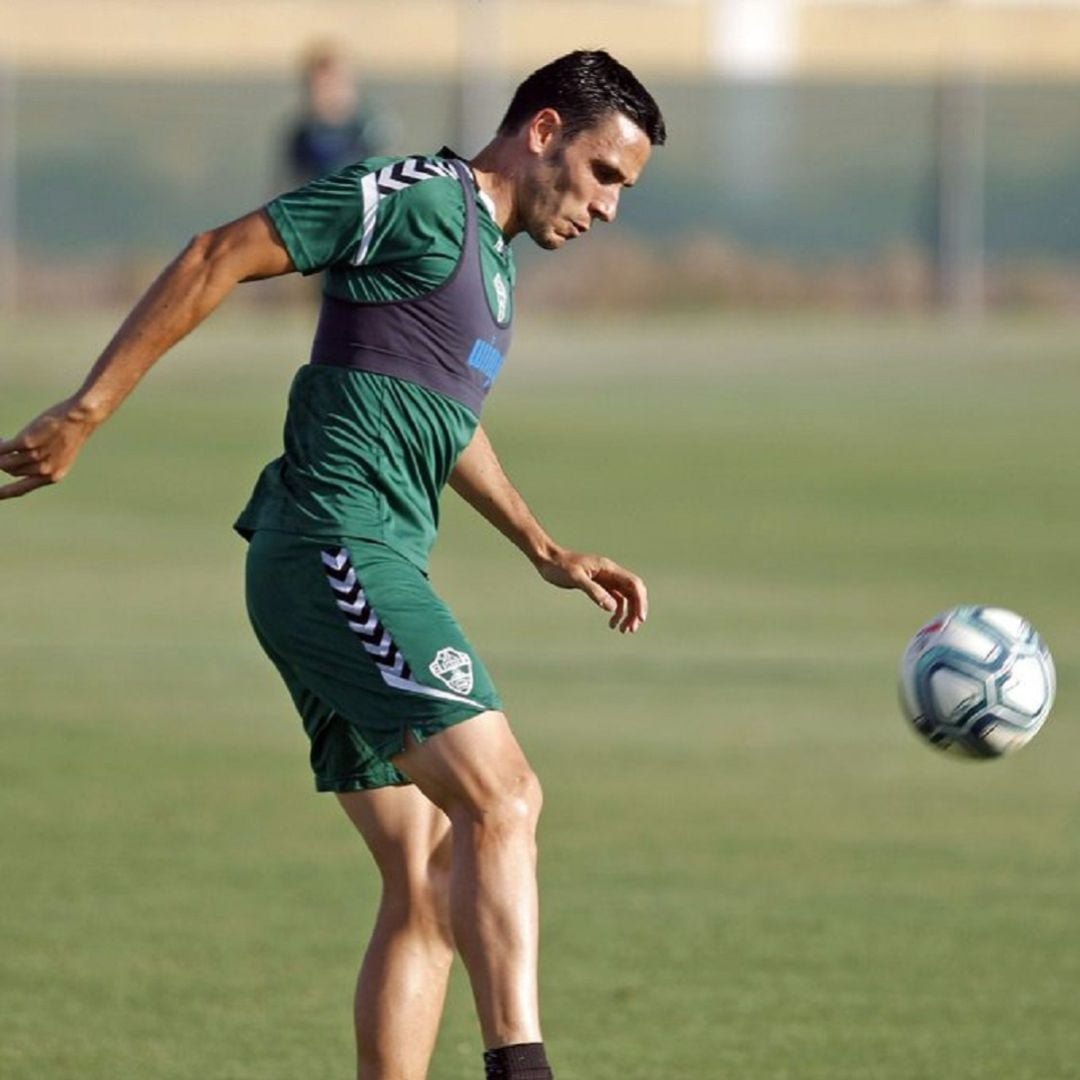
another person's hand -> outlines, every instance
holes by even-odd
[[[537,564],[537,569],[545,580],[557,587],[584,591],[600,608],[610,613],[609,626],[622,632],[635,633],[646,620],[648,612],[647,591],[644,580],[606,557],[563,550],[546,560]]]
[[[67,474],[79,452],[96,425],[75,401],[68,399],[43,412],[12,439],[0,439],[0,470],[18,479],[0,487],[0,500],[23,495],[38,488],[57,483]]]

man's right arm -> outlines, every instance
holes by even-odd
[[[239,283],[281,275],[294,270],[293,262],[265,210],[261,210],[195,237],[147,290],[101,355],[76,393],[41,414],[12,439],[0,441],[0,469],[17,478],[0,489],[0,499],[15,497],[63,479],[89,435],[115,411],[149,369],[169,349],[203,321]]]
[[[633,634],[642,627],[648,615],[648,596],[644,580],[607,557],[573,551],[556,543],[539,522],[507,476],[482,426],[477,426],[471,441],[460,455],[450,476],[451,487],[527,556],[545,580],[556,587],[581,590],[610,615],[609,627]]]

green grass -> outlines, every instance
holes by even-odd
[[[611,635],[585,600],[546,588],[506,542],[451,499],[433,573],[491,667],[547,792],[542,828],[545,1025],[554,1060],[564,1080],[1065,1080],[1080,1060],[1074,901],[1080,891],[1077,687],[1080,670],[1076,552],[1080,546],[1076,325],[1009,319],[973,331],[925,322],[769,318],[627,321],[528,324],[485,420],[511,474],[558,537],[623,559],[650,580],[654,617],[634,640]],[[334,802],[311,794],[304,739],[285,695],[246,627],[239,586],[243,546],[228,530],[260,463],[277,452],[284,388],[305,350],[306,325],[258,311],[222,315],[163,364],[89,447],[64,486],[0,508],[0,658],[0,1075],[9,1078],[290,1080],[351,1075],[349,993],[377,890],[372,866]],[[906,732],[894,700],[894,668],[907,637],[928,615],[960,601],[1001,603],[1027,614],[1051,642],[1060,673],[1059,705],[1044,734],[1015,760],[970,766],[935,754]],[[109,333],[109,319],[27,320],[3,328],[0,431],[8,432],[69,388]],[[459,972],[431,1080],[476,1077],[479,1040]]]

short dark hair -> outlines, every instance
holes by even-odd
[[[563,120],[563,134],[568,139],[600,123],[613,113],[621,113],[635,123],[648,137],[652,145],[662,145],[666,139],[666,125],[657,103],[632,72],[603,50],[578,50],[560,57],[534,72],[520,84],[498,129],[499,135],[513,135],[538,112],[545,108],[554,108]]]

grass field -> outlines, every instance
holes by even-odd
[[[794,318],[626,321],[526,325],[486,422],[510,472],[557,537],[625,560],[650,580],[654,615],[638,638],[612,636],[584,599],[547,589],[510,546],[450,499],[433,574],[487,659],[547,791],[542,836],[545,1031],[561,1080],[1061,1080],[1078,1075],[1076,896],[1080,895],[1078,488],[1076,325],[1012,319],[966,331],[935,323]],[[284,389],[307,344],[302,321],[225,312],[167,360],[93,442],[64,486],[0,508],[0,657],[0,1075],[7,1080],[293,1080],[351,1075],[349,994],[377,892],[373,868],[335,803],[312,795],[304,741],[285,694],[247,629],[240,592],[242,545],[228,530],[259,465],[277,452]],[[1010,761],[966,765],[938,755],[906,731],[895,704],[894,671],[905,640],[927,616],[962,600],[1011,606],[1031,618],[1053,646],[1061,680],[1056,714],[1034,745]],[[7,433],[70,388],[110,331],[109,318],[28,319],[2,328],[0,431]],[[464,981],[458,973],[431,1080],[473,1080],[480,1046]]]

